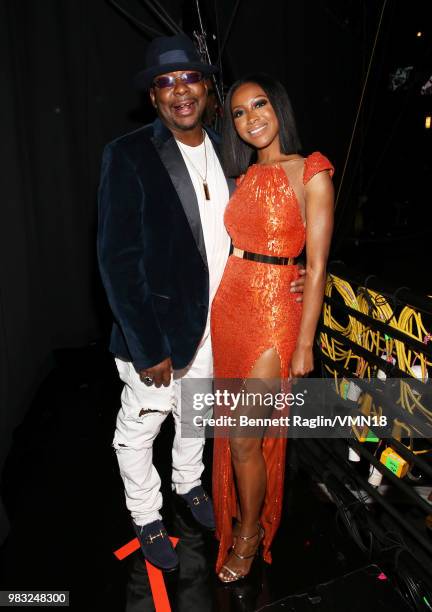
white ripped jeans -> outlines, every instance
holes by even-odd
[[[126,504],[136,525],[144,525],[161,518],[162,496],[160,490],[161,479],[153,463],[153,443],[166,417],[172,412],[175,426],[175,434],[172,452],[172,479],[173,489],[180,494],[186,493],[201,483],[200,477],[204,468],[202,460],[205,438],[182,438],[180,423],[181,400],[188,401],[184,393],[181,399],[181,379],[208,379],[210,393],[213,368],[210,333],[198,350],[192,362],[184,370],[175,370],[169,387],[149,387],[142,383],[131,362],[116,358],[117,369],[124,386],[121,396],[121,407],[117,416],[116,427],[113,443],[125,489]]]

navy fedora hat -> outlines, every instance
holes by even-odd
[[[161,74],[182,70],[195,70],[209,76],[217,71],[216,67],[202,62],[192,40],[182,33],[177,35],[164,37],[158,37],[152,40],[147,49],[146,56],[146,68],[135,76],[134,82],[137,89],[147,89],[151,87],[154,78]]]

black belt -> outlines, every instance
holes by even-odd
[[[280,257],[254,253],[250,252],[234,247],[233,251],[233,255],[247,260],[270,264],[281,265],[294,265],[296,262],[295,258],[289,257]]]

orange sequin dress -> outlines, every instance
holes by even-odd
[[[277,265],[250,261],[231,255],[228,260],[222,280],[212,305],[211,326],[215,379],[245,379],[249,377],[255,363],[266,350],[274,348],[280,357],[282,379],[288,378],[291,356],[295,348],[301,317],[302,305],[296,301],[296,294],[290,293],[290,282],[298,277],[298,270],[296,265]],[[255,165],[249,167],[243,179],[227,205],[224,220],[234,246],[250,252],[281,257],[297,257],[303,249],[305,242],[305,228],[296,196],[281,165]],[[216,570],[220,570],[232,545],[232,518],[236,516],[237,503],[230,452],[229,439],[216,437],[214,441],[213,484],[213,495],[216,523],[216,534],[220,542]],[[265,561],[271,562],[270,546],[280,522],[283,491],[286,437],[263,437],[263,453],[267,470],[267,487],[260,520],[265,532],[263,543]],[[312,153],[304,162],[303,184],[317,173],[327,169],[333,174],[333,168],[329,161],[319,153]]]

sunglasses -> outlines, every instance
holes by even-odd
[[[158,88],[165,88],[174,87],[177,81],[180,81],[184,84],[194,84],[200,82],[203,78],[202,73],[193,71],[183,73],[178,76],[166,75],[168,76],[160,76],[154,79],[153,85]]]

